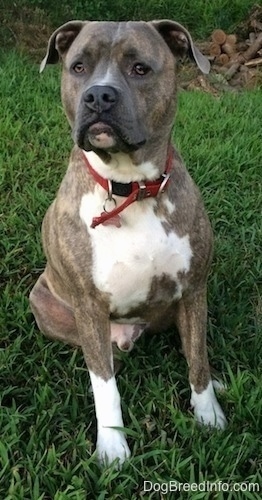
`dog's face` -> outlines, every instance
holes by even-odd
[[[162,38],[152,26],[136,23],[125,24],[107,23],[88,23],[81,32],[70,48],[65,59],[64,71],[67,75],[66,81],[70,88],[74,88],[74,104],[68,98],[68,93],[63,90],[65,106],[74,125],[74,138],[78,145],[85,150],[98,149],[129,151],[135,150],[145,144],[147,140],[151,138],[159,124],[163,125],[163,116],[166,122],[172,122],[174,113],[173,102],[175,83],[174,59],[167,45],[164,51],[159,51],[159,46],[165,46]],[[79,52],[75,49],[76,42],[83,48]]]
[[[206,70],[207,61],[194,46],[189,33],[181,26],[171,21],[113,23],[115,22],[91,22],[73,21],[56,30],[50,39],[47,54],[42,64],[42,70],[46,63],[55,63],[60,56],[63,61],[62,98],[66,113],[73,130],[73,137],[79,147],[86,150],[129,153],[170,135],[175,109],[175,60],[174,56],[190,52],[202,70]]]

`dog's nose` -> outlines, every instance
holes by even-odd
[[[114,106],[117,101],[118,96],[116,91],[113,87],[107,86],[101,86],[97,85],[91,87],[85,92],[84,99],[86,106],[91,110],[97,112],[108,111]]]

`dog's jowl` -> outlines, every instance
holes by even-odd
[[[64,108],[71,126],[74,142],[68,169],[55,199],[43,221],[43,245],[48,264],[30,294],[31,306],[40,330],[48,337],[81,346],[89,372],[93,390],[97,420],[97,450],[100,461],[112,462],[116,458],[122,463],[130,454],[124,432],[113,427],[123,427],[120,397],[115,379],[112,343],[116,343],[119,349],[129,351],[142,332],[148,330],[163,333],[167,328],[176,327],[180,335],[189,370],[189,380],[192,392],[191,402],[198,422],[223,428],[226,420],[215,396],[210,376],[206,345],[206,282],[212,255],[212,232],[198,190],[170,141],[176,105],[176,58],[187,53],[205,74],[209,71],[209,63],[194,45],[188,31],[176,22],[164,20],[149,22],[129,22],[125,23],[72,21],[60,27],[51,36],[41,70],[61,60],[63,65],[61,93]]]

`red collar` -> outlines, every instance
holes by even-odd
[[[112,224],[118,227],[121,226],[119,214],[132,203],[136,201],[140,201],[145,198],[154,197],[163,193],[168,185],[170,178],[173,161],[173,149],[170,145],[167,158],[165,171],[158,180],[148,181],[133,182],[126,184],[118,183],[102,177],[90,164],[83,150],[83,157],[88,170],[95,180],[97,182],[107,191],[108,195],[103,206],[104,210],[99,217],[94,217],[92,221],[91,227],[94,228],[100,224]],[[116,207],[116,203],[116,199],[112,195],[123,196],[127,198],[120,206]],[[106,211],[106,203],[112,201],[114,202],[116,208],[110,211]]]

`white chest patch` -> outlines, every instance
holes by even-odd
[[[123,316],[131,310],[146,300],[150,289],[153,277],[160,277],[166,275],[176,282],[176,295],[172,298],[179,299],[182,293],[182,289],[178,276],[179,271],[189,271],[192,254],[188,234],[181,238],[173,232],[166,234],[161,222],[153,210],[156,200],[150,199],[140,202],[136,202],[125,209],[121,214],[121,227],[99,225],[94,230],[90,227],[93,217],[100,215],[105,195],[105,191],[97,185],[94,192],[86,194],[82,197],[80,209],[80,217],[84,222],[90,235],[93,249],[93,277],[95,285],[99,290],[109,293],[111,298],[110,305],[112,310]],[[117,198],[117,203],[122,203],[123,199]]]

